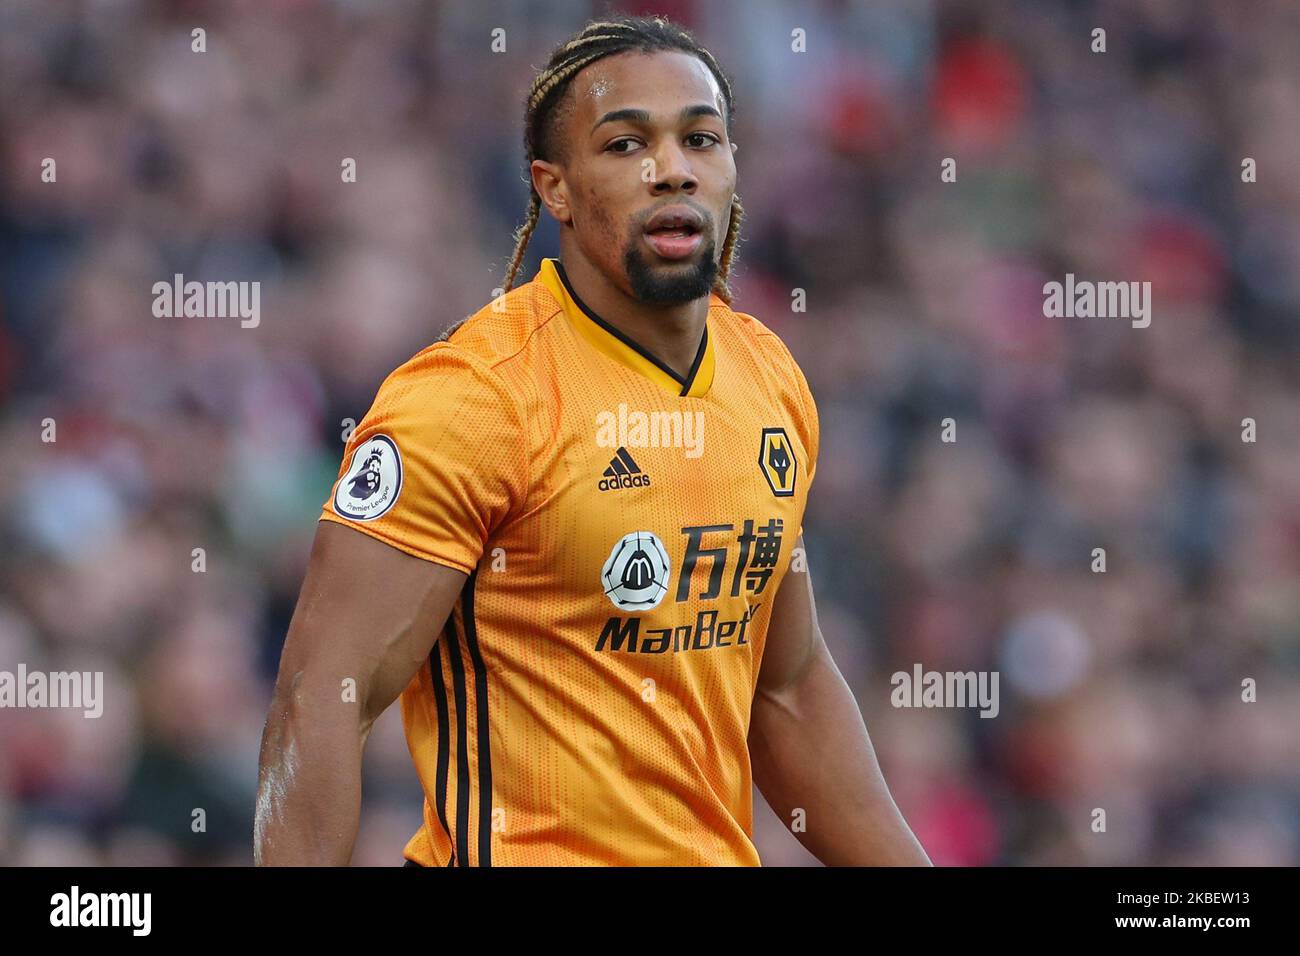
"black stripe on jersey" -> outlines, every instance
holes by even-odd
[[[491,866],[491,802],[492,796],[490,738],[487,695],[487,673],[478,642],[474,610],[474,591],[478,573],[476,569],[468,578],[459,602],[473,674],[476,703],[476,736],[478,803],[478,866]],[[457,795],[455,821],[455,847],[452,858],[458,858],[460,866],[469,866],[469,816],[471,793],[467,735],[468,731],[466,679],[453,613],[447,624],[447,634],[450,639],[449,655],[452,665],[453,687],[458,723]]]
[[[679,396],[686,396],[690,389],[695,379],[705,354],[708,340],[708,329],[706,324],[699,347],[690,369],[685,379],[682,380],[683,386]]]
[[[437,814],[443,829],[451,843],[451,834],[446,815],[449,750],[449,726],[448,705],[441,654],[442,647],[446,644],[446,640],[437,640],[430,654],[431,681],[435,698],[438,734],[435,792]],[[453,841],[448,866],[453,866],[456,854]]]
[[[567,292],[581,311],[596,324],[667,374],[682,386],[679,396],[685,396],[689,392],[705,355],[708,338],[707,323],[697,352],[686,378],[684,378],[656,356],[624,333],[600,317],[581,300],[570,283],[562,263],[557,259],[556,270]]]
[[[474,601],[478,569],[476,568],[467,581],[463,595],[464,621],[467,642],[474,670],[476,709],[478,787],[479,791],[478,824],[478,865],[491,867],[491,840],[492,788],[487,673],[478,642]]]
[[[457,717],[457,794],[455,820],[455,842],[454,857],[458,857],[458,865],[462,867],[468,866],[469,767],[466,753],[467,747],[466,691],[464,666],[461,658],[453,610],[453,615],[447,622],[446,633],[450,640],[449,651],[453,680],[453,688]]]

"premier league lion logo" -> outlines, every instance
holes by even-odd
[[[365,461],[361,473],[352,478],[349,484],[348,494],[351,498],[364,500],[369,498],[378,491],[381,481],[383,454],[383,446],[374,448]]]
[[[338,515],[356,520],[372,520],[386,513],[397,500],[402,484],[402,468],[401,457],[395,442],[387,435],[376,435],[361,444],[354,453],[351,466],[338,482],[333,500],[333,509]]]

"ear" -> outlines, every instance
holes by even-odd
[[[533,186],[544,205],[554,218],[563,225],[572,221],[572,213],[567,194],[567,185],[563,178],[562,168],[557,164],[538,159],[531,162],[530,171]]]
[[[732,150],[733,154],[737,151],[738,147],[738,143],[733,141],[730,145]]]

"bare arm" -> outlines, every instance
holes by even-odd
[[[373,721],[398,697],[426,659],[467,578],[463,572],[408,555],[362,533],[334,522],[320,521],[301,593],[287,634],[275,690],[262,741],[254,837],[254,857],[256,865],[346,865],[351,858],[360,816],[362,752]],[[344,697],[345,679],[355,680],[355,695]]]
[[[749,745],[755,782],[773,810],[789,825],[795,808],[804,810],[806,829],[794,835],[825,865],[932,865],[902,816],[886,785],[858,705],[828,651],[817,624],[810,573],[790,571],[785,576],[774,602],[751,719]]]

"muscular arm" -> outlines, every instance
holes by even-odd
[[[788,826],[795,807],[806,811],[806,830],[795,835],[825,865],[932,865],[900,813],[883,778],[868,732],[854,697],[829,654],[818,626],[809,573],[791,571],[785,576],[774,602],[751,719],[749,742],[754,779],[765,799]]]
[[[261,748],[253,855],[257,865],[347,865],[359,826],[362,754],[372,723],[402,691],[424,662],[466,580],[465,573],[411,556],[351,528],[329,521],[320,521],[301,593],[289,628]],[[355,680],[355,696],[344,699],[343,683],[348,678]]]

